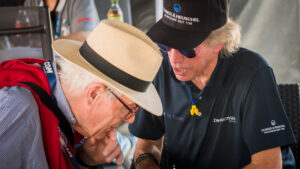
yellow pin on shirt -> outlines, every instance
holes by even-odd
[[[196,104],[201,98],[201,97],[198,99],[194,100],[191,93],[189,88],[187,84],[185,82],[185,86],[189,96],[192,103],[192,107],[190,109],[190,114],[191,116],[198,115],[196,116],[201,116],[201,112],[199,112],[199,110],[196,105]],[[200,96],[201,94],[201,93],[204,91],[201,91]]]
[[[199,111],[197,107],[195,106],[197,105],[192,105],[191,110],[190,108],[190,112],[191,116],[195,115],[199,116]]]

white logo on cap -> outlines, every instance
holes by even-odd
[[[192,24],[200,22],[199,18],[197,17],[190,17],[176,14],[176,13],[169,11],[168,10],[164,8],[164,17],[174,22],[176,22],[180,24],[189,25],[194,25]]]
[[[271,125],[274,126],[276,125],[276,121],[275,120],[271,120]]]

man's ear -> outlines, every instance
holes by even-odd
[[[95,82],[90,84],[86,87],[85,91],[85,95],[84,93],[85,100],[88,106],[89,105],[93,105],[93,103],[95,103],[100,96],[103,96],[103,92],[104,94],[106,90],[106,86],[103,83]]]

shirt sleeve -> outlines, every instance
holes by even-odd
[[[296,142],[294,136],[286,114],[281,101],[272,69],[269,67],[264,67],[259,69],[251,80],[245,100],[244,105],[242,112],[242,116],[243,136],[251,154],[264,150],[275,147],[289,145]]]
[[[84,30],[88,31],[92,31],[99,22],[99,18],[97,10],[95,5],[94,0],[75,0],[75,2],[72,8],[72,19],[70,22],[71,32],[83,31]]]
[[[45,156],[42,139],[42,135],[37,103],[36,103],[34,98],[30,91],[23,87],[15,86],[10,88],[6,87],[0,89],[0,157],[0,168],[33,168],[31,169],[43,168],[48,169],[48,164]]]
[[[146,111],[142,109],[136,115],[134,123],[130,124],[129,127],[129,131],[134,135],[137,137],[144,139],[148,139],[155,140],[159,139],[163,136],[164,132],[161,122],[162,121],[162,117],[158,117],[153,115]]]

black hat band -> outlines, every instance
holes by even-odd
[[[86,40],[80,48],[79,51],[82,57],[84,57],[86,61],[90,63],[92,65],[98,70],[102,73],[121,84],[133,90],[140,91],[138,92],[143,92],[147,89],[151,82],[145,81],[137,78],[127,73],[116,67],[107,61],[93,50],[87,43]]]

